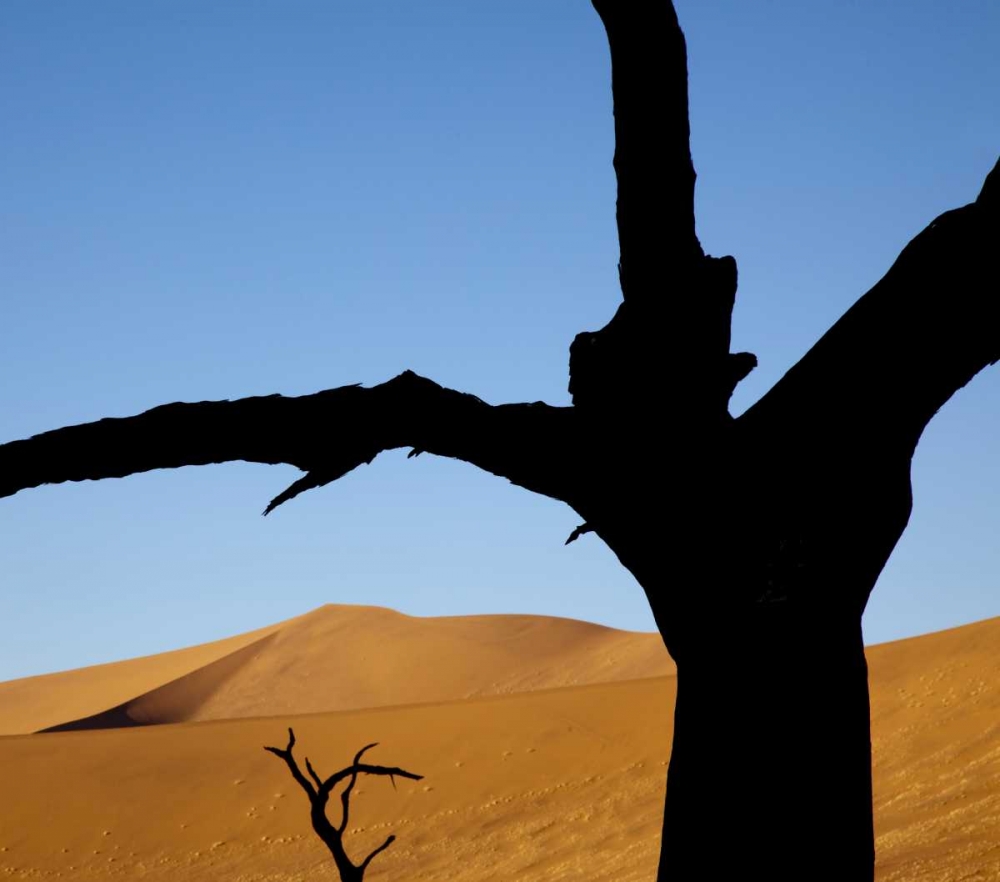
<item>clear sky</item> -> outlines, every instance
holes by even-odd
[[[538,400],[566,404],[568,345],[577,331],[602,327],[618,304],[609,59],[602,26],[586,0],[540,0],[341,3],[325,0],[7,1],[0,14],[0,439],[11,440],[67,424],[131,414],[168,401],[214,399],[384,381],[406,367],[492,402]],[[298,475],[294,468],[231,464],[29,491],[0,501],[1,679],[166,650],[262,626],[329,602],[381,604],[419,615],[507,612],[559,614],[632,629],[653,629],[641,590],[593,535],[563,547],[579,518],[567,508],[458,463],[396,452],[261,519],[263,505]],[[903,245],[939,213],[973,200],[1000,149],[1000,3],[983,0],[815,4],[792,0],[677,0],[688,39],[700,238],[709,253],[736,255],[741,273],[732,344],[758,354],[760,366],[736,393],[736,412],[750,405],[888,268]],[[940,413],[920,444],[914,467],[915,513],[865,615],[867,638],[878,642],[1000,614],[1000,452],[1000,374],[982,374]]]

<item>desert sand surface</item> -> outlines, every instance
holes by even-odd
[[[916,638],[875,646],[868,649],[872,702],[872,730],[878,879],[882,882],[909,880],[932,882],[1000,880],[1000,619],[992,619]]]
[[[510,661],[505,674],[445,671],[448,688],[462,692],[447,699],[311,713],[270,711],[258,716],[0,737],[0,879],[307,880],[337,877],[327,854],[309,827],[307,803],[280,760],[262,750],[265,743],[285,747],[289,724],[297,730],[296,756],[309,756],[322,774],[347,766],[360,745],[379,740],[369,760],[424,774],[423,781],[362,779],[356,790],[347,847],[358,858],[395,832],[397,841],[374,861],[366,877],[375,880],[650,880],[655,870],[675,681],[672,674],[648,675],[663,659],[641,662],[643,640],[564,620],[518,619],[535,640],[489,621],[464,629],[462,619],[444,620],[459,644],[478,628],[500,642],[486,656]],[[878,879],[947,882],[1000,878],[1000,619],[870,648]],[[214,657],[173,679],[181,680],[257,643],[260,669],[223,704],[219,693],[201,697],[199,707],[247,709],[281,690],[280,683],[263,684],[263,657],[278,646],[282,630],[297,628],[318,644],[298,657],[313,658],[338,634],[336,606],[298,618]],[[639,677],[587,681],[616,666],[586,658],[590,639]],[[564,639],[562,656],[551,646],[536,645],[549,628]],[[384,610],[357,607],[349,614],[391,621]],[[384,656],[413,648],[403,640],[379,646]],[[563,666],[556,683],[543,676],[545,664]],[[435,628],[442,620],[414,620],[407,626]],[[366,700],[361,686],[337,698]],[[272,677],[282,680],[290,674],[273,665]],[[252,667],[244,658],[234,666],[240,674]],[[329,812],[335,821],[340,807],[334,799]],[[40,687],[59,679],[31,678]],[[484,660],[470,648],[471,666]],[[518,649],[501,648],[508,638]]]
[[[395,792],[387,779],[361,779],[352,802],[352,825],[346,844],[358,860],[394,832],[398,841],[372,863],[366,878],[415,880],[562,879],[647,880],[656,854],[665,757],[662,738],[669,725],[668,688],[662,678],[444,703],[284,718],[250,719],[0,738],[5,797],[0,808],[0,878],[47,879],[282,880],[337,879],[325,850],[309,827],[308,804],[282,761],[261,749],[265,743],[285,747],[287,723],[295,725],[299,760],[307,755],[322,775],[348,765],[357,749],[375,738],[381,743],[366,756],[369,761],[399,766],[425,776],[423,781],[398,780]],[[339,805],[334,800],[329,813],[336,821]]]

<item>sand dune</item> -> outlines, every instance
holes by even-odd
[[[1000,879],[1000,618],[869,648],[872,695],[876,827],[879,849],[879,879],[883,882]]]
[[[675,678],[664,676],[405,706],[0,738],[4,798],[0,803],[0,874],[13,878],[109,879],[113,877],[257,882],[335,877],[322,846],[309,830],[306,802],[280,761],[261,750],[262,744],[284,744],[286,725],[296,726],[299,758],[308,755],[323,773],[347,765],[358,746],[377,739],[371,760],[403,766],[426,776],[421,782],[370,780],[359,783],[348,847],[361,854],[394,832],[399,840],[371,866],[372,880],[648,880],[654,875]],[[870,648],[879,882],[930,881],[1000,879],[1000,619]],[[462,619],[445,621],[459,645],[478,628],[500,641],[485,657],[506,658],[505,639],[525,649],[531,645],[491,621],[464,630]],[[339,630],[334,608],[305,616],[287,626],[326,644]],[[572,670],[583,633],[606,649],[608,636],[558,623],[551,630],[564,636],[564,670]],[[529,664],[486,682],[528,686],[545,678]],[[280,658],[280,631],[258,634],[250,656]],[[234,683],[258,662],[232,661]],[[260,663],[257,676],[281,677],[281,669]],[[549,635],[546,621],[521,623]],[[595,662],[583,672],[606,671],[605,662]],[[448,688],[467,688],[471,680],[457,679]],[[184,676],[212,670],[211,660]],[[546,664],[558,664],[554,649]]]
[[[287,723],[296,725],[297,753],[328,773],[347,764],[360,745],[379,739],[370,761],[402,766],[425,776],[422,782],[399,780],[395,791],[386,779],[361,780],[353,804],[349,848],[365,854],[393,831],[399,840],[373,864],[367,878],[422,880],[648,880],[656,858],[663,791],[664,736],[669,727],[670,677],[455,702],[285,718],[252,719],[0,738],[0,762],[7,770],[0,810],[0,873],[46,878],[102,879],[114,876],[170,880],[287,880],[336,878],[309,826],[307,803],[282,762],[261,749],[263,744],[285,745]]]
[[[180,650],[62,672],[0,682],[0,734],[28,733],[109,710],[136,697],[200,669],[296,621],[294,619],[247,633]]]
[[[41,732],[75,731],[93,729],[123,728],[183,721],[192,717],[196,711],[212,697],[226,681],[236,676],[240,668],[252,661],[277,634],[270,633],[191,672],[102,712],[44,728]]]
[[[66,730],[316,712],[449,700],[665,675],[674,668],[657,634],[622,631],[570,619],[512,615],[417,618],[379,607],[329,605],[273,627],[204,647],[201,656],[169,653],[135,661],[141,669],[129,682],[143,686],[123,695],[128,661],[104,670],[90,668],[85,681],[79,671],[0,684],[1,734],[17,734],[45,729]],[[61,715],[56,708],[70,691],[75,701]],[[4,686],[21,698],[9,705]],[[55,697],[47,703],[38,697],[43,691]]]

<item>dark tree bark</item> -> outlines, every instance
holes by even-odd
[[[145,470],[237,460],[294,464],[308,473],[270,504],[267,511],[304,490],[331,482],[386,449],[405,447],[460,459],[573,507],[585,521],[577,531],[600,535],[641,584],[679,673],[674,742],[669,772],[659,881],[752,876],[769,879],[824,878],[862,882],[873,879],[869,706],[860,618],[871,589],[909,519],[911,457],[924,426],[949,397],[1000,354],[995,258],[1000,230],[1000,171],[995,167],[975,202],[941,216],[908,245],[893,266],[752,409],[733,420],[727,406],[734,387],[755,365],[754,355],[730,352],[730,322],[738,278],[734,258],[706,256],[696,236],[693,201],[695,174],[689,151],[685,42],[670,2],[593,1],[608,33],[612,60],[622,304],[603,330],[578,334],[570,350],[571,408],[555,408],[541,403],[492,406],[407,372],[374,388],[344,387],[309,396],[166,405],[138,416],[71,427],[0,446],[0,496],[45,483],[124,476]]]
[[[350,815],[350,800],[359,774],[389,776],[395,787],[395,776],[421,781],[423,776],[395,767],[379,766],[361,763],[362,756],[376,744],[367,745],[357,752],[351,765],[323,779],[315,770],[309,760],[305,758],[309,779],[303,774],[292,752],[296,741],[293,729],[288,728],[289,740],[285,749],[266,745],[264,749],[284,760],[295,781],[306,794],[310,803],[310,818],[314,831],[330,851],[342,882],[362,882],[365,873],[372,860],[396,840],[392,834],[379,846],[372,851],[358,864],[354,863],[347,854],[343,841]],[[344,780],[348,781],[340,795],[342,807],[340,823],[334,826],[327,817],[326,808],[334,788]]]

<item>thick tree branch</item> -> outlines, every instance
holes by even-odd
[[[651,278],[653,266],[661,273],[677,263],[684,267],[702,255],[695,232],[694,191],[696,174],[690,156],[689,135],[686,44],[670,0],[639,2],[616,0],[592,0],[607,32],[611,56],[615,130],[615,167],[618,183],[617,217],[621,255],[621,280],[624,299],[662,295],[631,283]]]
[[[119,477],[155,469],[238,461],[292,464],[309,473],[276,498],[267,510],[311,487],[324,486],[388,449],[409,447],[465,461],[543,495],[564,499],[571,484],[566,452],[574,419],[571,408],[556,408],[540,403],[492,406],[473,396],[448,389],[408,371],[376,387],[345,386],[302,397],[265,396],[228,401],[168,404],[129,418],[99,420],[0,445],[0,497],[43,484]]]
[[[615,412],[619,418],[631,413],[632,435],[649,433],[650,400],[668,398],[675,418],[688,424],[715,425],[728,420],[728,401],[734,387],[756,364],[752,355],[729,353],[731,320],[737,285],[736,263],[732,257],[715,258],[704,255],[695,231],[694,197],[695,171],[690,157],[686,46],[674,9],[669,0],[592,0],[607,30],[611,56],[616,145],[614,163],[618,185],[617,219],[621,254],[619,272],[624,301],[605,329],[578,334],[570,350],[570,390],[575,404],[589,411]]]
[[[741,418],[741,428],[778,437],[774,426],[784,424],[789,444],[881,451],[889,448],[911,454],[925,426],[942,405],[984,367],[1000,359],[1000,185],[1000,165],[998,161],[975,202],[942,215],[908,244],[887,274],[845,314],[781,380]]]

